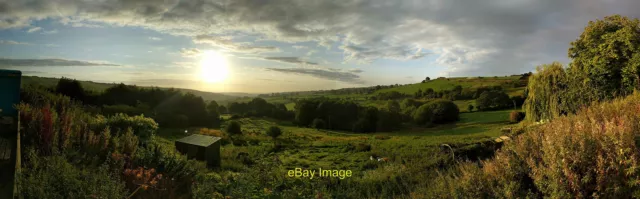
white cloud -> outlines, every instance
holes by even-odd
[[[36,32],[42,29],[41,27],[34,27],[29,29],[28,28],[27,33],[31,33]]]
[[[0,40],[0,45],[4,44],[9,45],[31,45],[30,43],[20,42],[15,41],[11,40]]]
[[[183,57],[185,57],[192,58],[201,56],[202,53],[203,52],[198,49],[194,48],[182,48],[180,52]]]
[[[54,34],[58,33],[58,30],[52,30],[48,31],[44,31],[40,34]]]
[[[162,40],[162,38],[156,37],[149,37],[147,38],[154,41],[158,41]]]
[[[193,38],[194,43],[203,44],[209,44],[223,49],[229,51],[233,52],[254,53],[273,52],[277,52],[280,50],[276,47],[272,46],[254,46],[249,43],[241,43],[233,42],[230,37],[219,37],[207,35],[199,35]]]

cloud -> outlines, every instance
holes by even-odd
[[[30,1],[4,1],[0,3],[0,29],[30,27],[35,20],[50,19],[62,21],[72,26],[80,24],[107,26],[135,26],[159,31],[164,33],[194,37],[201,35],[218,35],[222,37],[240,33],[256,35],[259,39],[287,42],[299,42],[310,41],[329,48],[338,44],[347,62],[367,63],[380,59],[412,60],[421,58],[427,55],[434,56],[438,65],[447,66],[455,75],[484,75],[494,72],[505,74],[532,70],[532,64],[567,60],[566,53],[569,42],[576,39],[588,21],[608,15],[619,14],[630,16],[640,16],[640,0],[612,0],[608,1],[594,0],[498,0],[480,1],[458,0],[399,0],[395,1],[371,0],[316,1],[300,0],[276,1],[232,0],[136,0],[81,1],[73,0],[34,0]],[[232,50],[265,51],[274,50],[268,46],[254,47],[245,43],[241,45],[229,40],[214,40],[213,44]]]
[[[28,28],[27,33],[31,33],[36,32],[42,29],[41,27],[34,27],[29,29]]]
[[[355,84],[363,84],[363,82],[358,75],[352,73],[328,70],[317,69],[305,68],[267,68],[267,70],[272,71],[284,73],[288,73],[306,75],[312,76],[318,78],[330,80],[339,81]]]
[[[58,30],[52,30],[48,31],[44,31],[40,34],[54,34],[58,33]]]
[[[291,47],[298,50],[303,49],[308,49],[308,47],[306,46],[295,45]]]
[[[365,72],[363,70],[359,69],[353,69],[349,70],[349,72],[354,73],[360,73]]]
[[[30,43],[20,42],[15,41],[11,40],[0,40],[0,45],[4,44],[9,45],[31,45]]]
[[[264,57],[263,59],[272,61],[276,61],[286,63],[298,64],[309,65],[318,65],[318,63],[305,61],[300,59],[299,57]]]
[[[180,52],[183,57],[187,57],[192,58],[200,56],[202,53],[203,52],[198,49],[194,48],[190,48],[186,49],[187,48],[182,48]]]
[[[244,43],[236,43],[232,41],[230,37],[218,37],[207,35],[199,35],[193,38],[194,43],[201,44],[209,44],[232,52],[253,53],[273,52],[277,52],[280,50],[276,47],[272,46],[253,46],[246,42]]]
[[[112,64],[104,62],[97,62],[79,61],[75,60],[55,59],[4,59],[0,58],[0,67],[36,67],[59,66],[119,66],[121,65]]]
[[[149,37],[147,38],[154,41],[158,41],[163,40],[161,38],[157,37]]]

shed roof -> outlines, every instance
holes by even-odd
[[[175,142],[180,142],[188,144],[200,146],[207,147],[219,140],[221,139],[220,137],[216,137],[203,135],[198,134],[194,134],[180,139]]]

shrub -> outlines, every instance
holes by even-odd
[[[414,121],[418,124],[429,124],[431,123],[438,124],[457,121],[459,118],[459,110],[457,106],[452,102],[448,100],[444,100],[440,99],[441,100],[436,100],[426,104],[419,107],[414,114]]]
[[[364,152],[371,151],[371,145],[363,143],[358,143],[357,145],[356,143],[354,150],[357,152]]]
[[[134,134],[139,137],[140,143],[148,143],[152,136],[154,136],[158,128],[158,124],[154,120],[143,115],[135,116],[128,116],[125,114],[120,113],[113,116],[106,118],[100,116],[93,121],[92,128],[96,133],[108,126],[110,127],[112,133],[116,133],[113,135],[120,135],[125,134],[128,128],[132,128]]]
[[[439,182],[451,182],[430,189],[434,191],[443,190],[450,191],[445,195],[453,195],[465,198],[539,198],[543,197],[556,198],[582,198],[595,197],[618,198],[633,198],[639,196],[640,184],[636,182],[640,175],[640,151],[637,145],[637,138],[640,134],[640,94],[635,94],[629,97],[595,105],[582,110],[575,115],[557,118],[547,123],[529,129],[511,142],[506,142],[502,149],[496,152],[495,158],[481,163],[482,167],[472,164],[464,164],[458,167],[459,175],[437,180]]]
[[[512,123],[517,123],[521,121],[525,118],[525,114],[524,112],[516,111],[512,111],[509,116],[511,124]]]
[[[486,91],[482,92],[475,102],[477,110],[482,111],[489,110],[493,110],[507,108],[512,107],[513,105],[508,95],[503,91],[500,91],[493,90],[489,91]]]
[[[471,104],[469,104],[467,108],[468,112],[472,112],[474,108],[475,107]]]
[[[326,124],[325,121],[319,118],[315,118],[317,119],[314,119],[312,123],[312,127],[316,129],[322,129],[326,128]]]
[[[232,136],[239,135],[243,134],[242,133],[241,126],[237,121],[230,121],[228,125],[227,125],[225,130],[226,132],[227,133]]]
[[[28,155],[28,160],[23,163],[23,169],[21,173],[17,175],[17,180],[19,184],[20,194],[25,198],[88,198],[92,196],[103,198],[111,198],[116,199],[125,198],[128,192],[125,188],[124,183],[119,180],[114,173],[110,173],[106,167],[101,167],[94,169],[83,169],[75,167],[71,164],[62,156],[38,157],[33,150]]]
[[[266,134],[274,139],[274,140],[282,134],[282,130],[277,126],[272,126],[267,130]]]

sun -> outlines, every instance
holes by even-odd
[[[227,61],[226,57],[218,52],[214,51],[206,51],[202,54],[202,58],[200,62],[200,74],[203,81],[210,83],[215,83],[222,82],[226,80],[229,74],[229,70]]]

